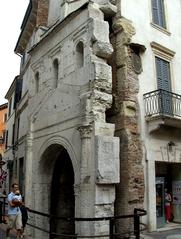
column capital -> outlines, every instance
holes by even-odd
[[[132,37],[136,32],[135,33],[135,29],[131,21],[125,18],[120,18],[116,19],[113,23],[113,29],[115,33],[121,32],[119,33],[123,32],[129,36],[127,37]]]
[[[90,138],[92,134],[93,128],[93,126],[91,125],[85,125],[87,126],[82,126],[78,127],[78,130],[80,133],[81,138]]]

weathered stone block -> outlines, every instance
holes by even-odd
[[[96,89],[96,90],[110,94],[112,93],[112,83],[107,81],[107,80],[106,80],[99,79],[95,80],[91,82],[90,83],[92,89]]]
[[[98,79],[107,80],[108,82],[112,82],[112,74],[111,67],[109,65],[97,62],[95,62],[94,65],[94,79]]]
[[[135,117],[136,111],[136,103],[132,101],[126,101],[124,102],[123,103],[123,107],[122,109],[125,117]]]
[[[110,43],[97,41],[93,44],[93,53],[99,57],[105,58],[106,59],[110,57],[113,52],[113,48],[111,44]]]
[[[100,9],[103,11],[106,16],[114,16],[115,15],[117,11],[117,7],[109,2],[107,3],[109,4],[106,4],[100,5]]]
[[[99,9],[99,5],[96,3],[92,2],[92,4],[89,4],[88,8],[89,12],[89,16],[94,19],[96,18],[100,20],[104,20],[104,16],[103,12]]]
[[[96,173],[96,183],[99,184],[109,184],[118,183],[119,181],[119,138],[115,137],[111,137],[105,136],[103,137],[99,136],[95,136],[95,153]]]
[[[131,38],[135,33],[135,28],[133,26],[131,21],[125,18],[118,18],[120,19],[116,19],[116,20],[113,24],[113,29],[116,31],[121,31],[125,32],[128,36],[129,37]]]
[[[122,67],[118,69],[117,70],[117,88],[118,92],[120,90],[124,90],[125,82],[127,75],[127,67],[125,66],[123,67]]]
[[[105,123],[101,122],[96,122],[94,125],[94,134],[97,135],[112,136],[112,137],[114,136],[115,126],[114,124]]]
[[[127,60],[128,56],[128,51],[127,47],[123,46],[119,48],[119,51],[117,51],[116,58],[116,63],[117,67],[120,67],[126,65]]]
[[[107,22],[98,20],[96,19],[94,19],[93,22],[93,27],[92,40],[95,41],[108,42],[109,44],[109,26]]]

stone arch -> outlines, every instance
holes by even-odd
[[[38,157],[42,162],[42,156],[45,151],[49,146],[53,145],[57,145],[61,146],[66,149],[66,150],[70,157],[72,162],[74,173],[75,171],[75,184],[79,184],[80,180],[79,173],[79,167],[77,157],[72,145],[66,138],[56,135],[55,136],[50,138],[43,143],[40,148],[38,153]]]
[[[75,156],[71,146],[66,140],[60,137],[53,137],[44,143],[40,149],[39,153],[40,157],[38,168],[38,175],[39,179],[37,184],[41,191],[41,193],[37,196],[38,200],[35,199],[36,203],[38,201],[42,203],[42,206],[37,205],[40,211],[47,211],[49,214],[61,217],[75,217],[75,197],[74,186],[77,179],[75,171],[77,172],[77,166],[75,160]],[[46,223],[53,232],[57,233],[68,234],[75,234],[75,227],[74,222],[70,221],[60,220],[52,220]]]

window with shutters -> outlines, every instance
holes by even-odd
[[[6,134],[5,147],[7,150],[8,142],[8,131],[7,129]]]
[[[164,6],[164,0],[151,0],[152,2],[152,20],[154,24],[156,24],[161,27],[166,29],[165,11]]]
[[[169,62],[158,57],[155,58],[156,62],[156,67],[157,79],[157,83],[158,89],[166,90],[167,91],[171,91],[171,87],[170,70],[170,64]]]
[[[12,97],[9,101],[8,106],[8,117],[10,117],[11,113],[12,108],[11,110],[12,106]]]
[[[162,115],[163,114],[171,115],[173,110],[172,109],[172,101],[171,86],[170,67],[170,63],[167,61],[158,57],[155,57],[156,69],[157,82],[157,86],[159,91],[159,99],[158,97],[159,103],[158,101],[159,111]]]

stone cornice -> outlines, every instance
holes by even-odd
[[[48,12],[48,0],[31,0],[29,5],[28,6],[23,22],[21,28],[21,32],[19,37],[14,51],[17,54],[23,55],[27,45],[35,29],[40,26],[46,26],[47,22]]]
[[[174,56],[175,54],[175,52],[167,48],[160,44],[153,41],[153,42],[150,43],[151,46],[153,51],[155,54],[167,59],[170,61]]]
[[[28,6],[27,10],[25,14],[21,28],[21,32],[14,50],[16,54],[24,55],[23,54],[24,50],[28,42],[30,37],[31,37],[33,31],[36,24],[36,20],[37,4],[34,3],[37,1],[30,1],[29,5]]]

